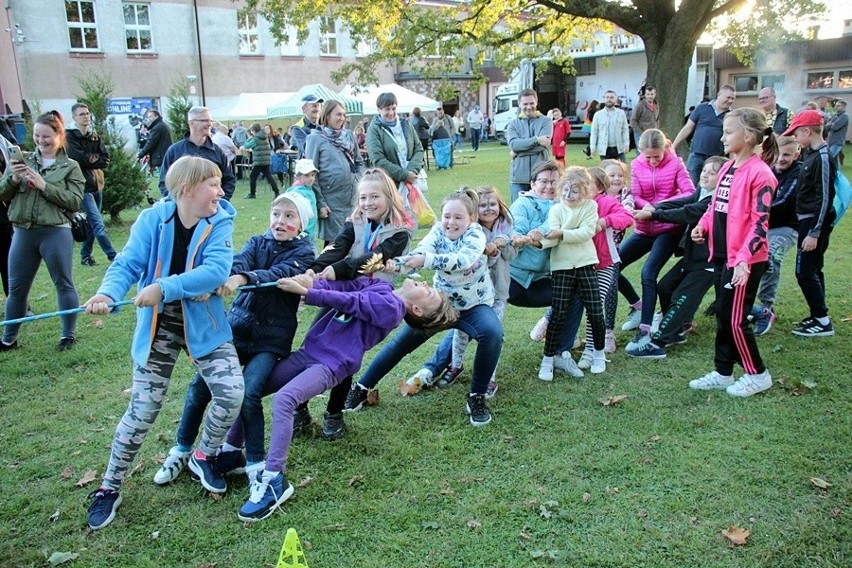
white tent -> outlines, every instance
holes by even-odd
[[[265,92],[263,93],[241,93],[235,102],[228,107],[224,105],[215,108],[211,108],[212,117],[218,120],[228,121],[237,120],[267,120],[267,107],[279,104],[293,96],[293,92]]]
[[[398,102],[397,109],[398,113],[408,114],[412,112],[413,108],[418,107],[424,112],[437,110],[441,105],[438,101],[413,91],[394,83],[359,88],[359,92],[355,95],[351,86],[347,85],[341,90],[341,94],[353,97],[363,103],[363,114],[368,115],[379,114],[376,105],[376,99],[380,93],[390,92],[395,94]]]

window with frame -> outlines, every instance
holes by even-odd
[[[319,22],[320,48],[320,56],[338,56],[338,42],[337,23],[333,16],[325,16],[320,18]]]
[[[72,51],[99,51],[99,44],[94,0],[65,0],[65,7],[70,46]]]
[[[852,69],[845,69],[838,72],[838,88],[846,90],[852,89]]]
[[[288,25],[284,28],[284,32],[287,37],[287,40],[280,43],[280,50],[282,56],[296,57],[301,56],[301,48],[298,39],[298,32],[294,25]]]
[[[257,24],[258,18],[257,13],[253,11],[242,10],[237,13],[238,20],[237,24],[239,39],[239,55],[255,55],[260,54],[260,45],[258,28]]]
[[[732,82],[737,94],[756,93],[763,88],[772,88],[779,93],[784,91],[785,75],[780,73],[754,73],[750,74],[733,75]]]
[[[123,6],[125,29],[126,47],[129,52],[153,52],[152,31],[150,17],[150,5],[146,3],[125,3]]]
[[[355,52],[356,57],[367,57],[373,54],[376,50],[376,40],[362,41],[357,42],[355,49],[356,53]]]
[[[830,89],[834,88],[834,76],[835,74],[833,70],[827,70],[823,71],[808,72],[806,79],[806,88],[809,90],[815,90]]]

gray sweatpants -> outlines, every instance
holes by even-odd
[[[146,367],[135,366],[131,397],[127,410],[116,428],[110,459],[103,480],[103,486],[119,491],[121,485],[162,406],[174,367],[181,350],[186,349],[182,312],[180,304],[167,304],[159,318],[159,324]],[[212,395],[212,400],[204,424],[199,448],[204,455],[212,456],[221,445],[228,430],[239,415],[244,393],[243,376],[235,348],[230,342],[226,342],[207,355],[193,360],[198,372],[206,383]]]
[[[74,243],[70,228],[57,226],[48,227],[14,228],[8,262],[9,268],[9,293],[5,306],[5,320],[23,318],[27,309],[29,292],[43,259],[56,289],[59,310],[66,310],[80,307],[79,299],[73,279],[72,267]],[[77,317],[77,313],[61,316],[62,331],[60,337],[74,337]],[[10,344],[16,340],[21,324],[4,326],[3,342]]]

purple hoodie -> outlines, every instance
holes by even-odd
[[[302,346],[303,352],[327,367],[337,376],[352,376],[360,369],[365,353],[383,340],[401,323],[406,312],[404,301],[394,294],[392,286],[387,281],[363,277],[349,281],[316,280],[306,296],[306,303],[331,309],[313,324],[307,333]]]

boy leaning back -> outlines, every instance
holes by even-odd
[[[797,281],[808,305],[810,313],[791,333],[803,337],[821,337],[834,335],[834,330],[828,315],[825,297],[825,280],[823,272],[824,259],[836,214],[833,204],[835,193],[834,183],[836,172],[836,165],[822,136],[823,128],[823,117],[819,111],[805,110],[795,116],[789,128],[784,132],[785,136],[793,135],[805,153],[799,176],[796,206],[796,214],[799,221],[798,234],[798,247],[795,271]]]
[[[213,467],[212,461],[228,430],[239,414],[244,392],[243,378],[226,316],[222,297],[211,293],[227,281],[233,260],[232,235],[235,210],[224,198],[218,165],[203,158],[185,155],[171,165],[165,179],[171,199],[162,200],[138,216],[124,249],[109,268],[97,293],[84,304],[88,314],[107,314],[110,310],[109,304],[122,299],[135,281],[138,292],[133,301],[137,309],[137,323],[130,352],[134,365],[132,391],[128,408],[117,426],[108,465],[100,488],[91,494],[92,501],[87,514],[90,529],[100,529],[111,523],[122,500],[119,489],[163,404],[177,358],[181,350],[186,350],[212,394],[213,401],[205,422],[199,448],[201,457],[193,456],[189,467],[202,472]]]

